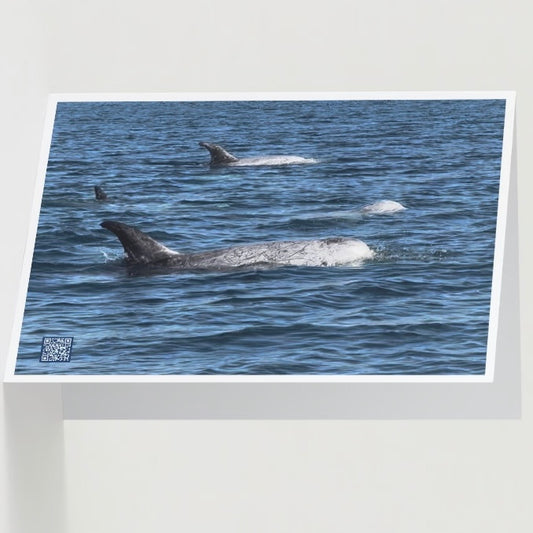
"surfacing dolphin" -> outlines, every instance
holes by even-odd
[[[207,149],[211,155],[210,166],[262,166],[275,165],[308,164],[318,162],[315,159],[289,155],[259,156],[254,157],[238,158],[228,152],[220,146],[212,143],[200,142],[199,145]]]
[[[94,186],[95,198],[96,200],[103,201],[108,199],[108,196],[100,186]]]
[[[381,200],[372,204],[364,206],[360,211],[364,214],[391,214],[403,211],[405,211],[407,208],[400,203],[395,201],[389,200]]]
[[[117,221],[102,221],[101,226],[114,233],[123,245],[128,265],[148,266],[168,270],[224,270],[242,268],[267,268],[281,266],[359,266],[364,260],[373,258],[374,253],[364,242],[356,239],[338,237],[314,240],[268,242],[248,245],[235,246],[222,249],[193,253],[179,253],[168,248],[136,228]]]

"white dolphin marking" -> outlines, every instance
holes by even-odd
[[[270,165],[275,166],[297,164],[306,164],[317,163],[316,159],[300,157],[301,156],[285,155],[259,156],[242,158],[238,158],[226,151],[225,149],[218,145],[210,143],[200,142],[200,145],[208,150],[211,156],[210,165],[213,166],[266,166]]]
[[[403,211],[407,209],[400,203],[395,201],[389,200],[381,200],[372,204],[365,206],[360,211],[365,214],[388,214]]]

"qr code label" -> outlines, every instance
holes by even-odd
[[[73,342],[73,337],[43,337],[40,361],[43,362],[68,362],[70,361]]]

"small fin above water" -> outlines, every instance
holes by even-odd
[[[199,145],[207,149],[211,156],[210,165],[215,166],[219,165],[223,165],[237,162],[238,158],[229,153],[225,149],[218,145],[210,143],[203,142],[199,142]]]
[[[107,194],[104,191],[100,186],[94,186],[95,198],[100,201],[107,200],[108,198]]]

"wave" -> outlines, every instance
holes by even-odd
[[[102,255],[103,255],[104,261],[105,264],[122,262],[124,258],[124,254],[115,250],[108,252],[107,250],[101,249],[99,250]]]

